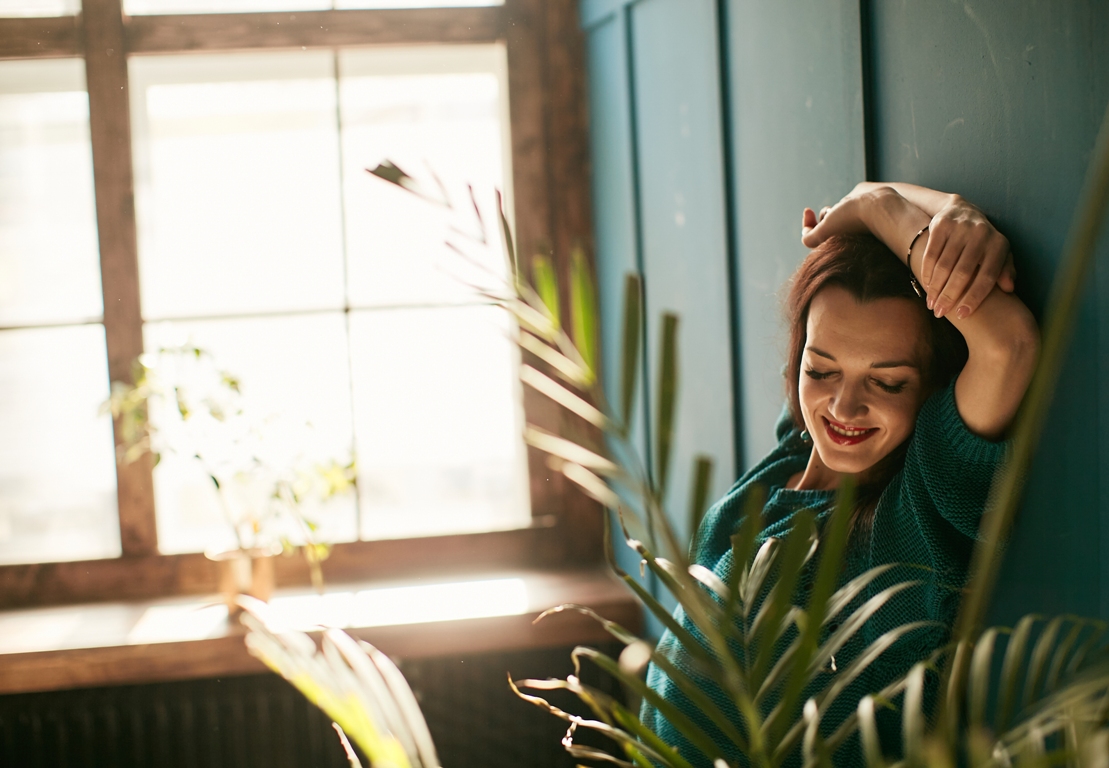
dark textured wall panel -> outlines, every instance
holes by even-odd
[[[875,178],[904,180],[959,193],[982,206],[1011,241],[1018,263],[1018,292],[1039,315],[1061,252],[1109,92],[1109,4],[1103,2],[1013,3],[1001,0],[967,3],[905,3],[876,0],[870,4],[873,152]],[[1109,291],[1090,291],[1081,309],[1071,354],[1066,364],[1006,562],[995,607],[995,620],[1009,622],[1028,611],[1097,613],[1103,609],[1106,569],[1101,564],[1106,508],[1099,472],[1109,454],[1109,434],[1104,412],[1109,384],[1103,362],[1109,354],[1109,338],[1099,338],[1098,315],[1109,312]],[[1100,261],[1105,262],[1109,253],[1103,246]]]

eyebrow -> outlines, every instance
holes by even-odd
[[[907,367],[915,369],[920,369],[917,364],[908,360],[892,360],[874,363],[869,367],[874,368],[890,368]],[[832,361],[836,363],[836,358],[829,353],[811,345],[806,348],[809,352]]]

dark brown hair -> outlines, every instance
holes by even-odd
[[[786,312],[790,330],[785,384],[790,413],[797,429],[805,429],[799,401],[799,380],[806,339],[808,314],[813,298],[826,287],[838,286],[846,290],[861,304],[884,298],[905,298],[918,307],[925,322],[927,352],[922,373],[925,397],[945,386],[964,367],[968,352],[963,337],[948,320],[935,318],[912,288],[909,269],[884,245],[870,234],[832,236],[811,252],[794,274],[786,301]],[[856,531],[869,529],[879,497],[890,480],[903,465],[907,440],[876,465],[865,484],[859,487],[852,529]]]

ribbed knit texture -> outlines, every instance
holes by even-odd
[[[878,691],[947,641],[966,577],[970,556],[992,478],[1004,460],[1006,445],[981,439],[967,429],[956,409],[953,383],[931,397],[920,410],[902,470],[895,475],[879,499],[871,533],[853,541],[839,584],[881,564],[900,564],[871,584],[868,590],[841,617],[868,598],[894,583],[912,580],[922,582],[892,598],[835,657],[839,671],[876,638],[902,624],[918,621],[937,621],[940,627],[915,630],[890,648],[831,704],[819,729],[826,737],[853,711],[864,694]],[[788,479],[806,467],[811,450],[784,413],[777,430],[779,445],[744,476],[707,513],[692,548],[691,560],[705,566],[727,583],[734,567],[730,539],[740,526],[747,496],[757,484],[767,489],[763,531],[757,542],[789,534],[795,514],[805,508],[816,510],[818,527],[830,515],[834,492],[784,489]],[[648,685],[692,718],[719,745],[721,754],[732,764],[747,765],[746,759],[653,663],[648,670]],[[740,717],[719,685],[698,672],[685,649],[666,631],[658,648],[702,687],[743,733]],[[642,721],[698,768],[711,768],[710,761],[651,706],[643,705]],[[879,710],[878,725],[884,750],[896,754],[900,752],[900,714]],[[837,766],[864,765],[857,738],[852,738],[833,756]],[[674,617],[700,640],[704,640],[678,606]],[[800,756],[797,751],[787,763],[797,766]]]

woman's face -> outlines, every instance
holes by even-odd
[[[924,398],[922,369],[927,351],[925,319],[909,299],[887,298],[861,304],[845,289],[833,285],[820,291],[811,301],[799,382],[799,401],[805,423],[822,464],[834,472],[856,474],[865,472],[902,443],[911,433]]]

